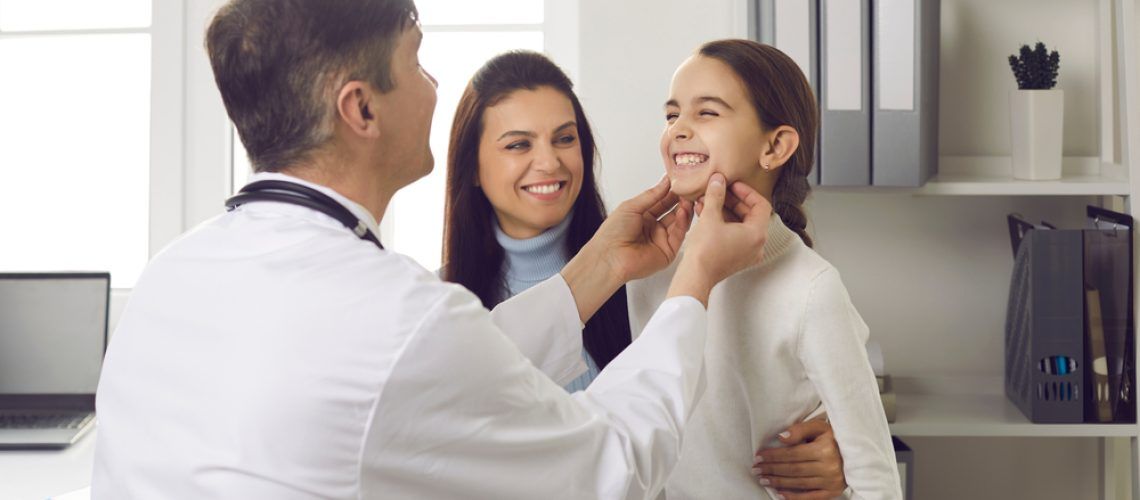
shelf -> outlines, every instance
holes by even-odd
[[[920,188],[862,187],[853,188],[837,187],[820,187],[826,191],[853,192],[894,192],[930,196],[1129,196],[1130,188],[1125,167],[1115,164],[1102,164],[1097,157],[1064,157],[1062,177],[1058,180],[1036,181],[1013,179],[1010,157],[997,156],[945,156],[940,158],[938,174]]]
[[[1059,180],[1049,181],[1035,181],[1015,180],[1008,176],[988,175],[940,174],[921,188],[916,189],[915,194],[926,195],[1024,195],[1105,196],[1109,195],[1126,196],[1130,193],[1128,182],[1104,178],[1099,175],[1068,175]]]
[[[890,424],[892,434],[905,437],[916,436],[1039,437],[1135,437],[1140,429],[1136,424],[1031,424],[1018,409],[1002,394],[935,394],[897,393],[897,422]]]
[[[947,156],[940,158],[938,174],[925,185],[917,189],[915,194],[930,195],[1072,195],[1095,196],[1112,195],[1125,196],[1129,194],[1130,186],[1123,168],[1113,164],[1103,164],[1096,157],[1064,157],[1061,179],[1034,181],[1013,179],[1011,158],[993,156],[979,157]]]

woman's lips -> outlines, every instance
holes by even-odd
[[[541,201],[552,201],[561,197],[568,182],[564,181],[551,181],[523,186],[522,191],[531,196]]]

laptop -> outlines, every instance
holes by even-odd
[[[107,340],[110,275],[105,273],[0,273],[0,449],[60,449],[74,443],[94,426],[95,395]]]

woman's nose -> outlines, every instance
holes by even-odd
[[[560,162],[557,154],[551,146],[539,147],[535,149],[535,156],[533,162],[533,169],[543,172],[553,172],[558,169]]]

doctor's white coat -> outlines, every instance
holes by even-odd
[[[211,498],[276,499],[341,498],[651,498],[659,492],[678,457],[682,430],[701,391],[706,318],[702,304],[688,297],[666,301],[638,340],[604,370],[587,391],[569,395],[559,387],[582,372],[580,321],[569,289],[559,275],[487,313],[475,296],[459,286],[444,283],[410,259],[361,240],[331,218],[306,208],[262,201],[244,206],[201,225],[156,256],[139,279],[109,347],[97,395],[98,432],[92,493],[94,499]],[[368,211],[329,189],[279,174],[259,174],[253,178],[287,180],[317,188],[337,199],[380,234]]]

